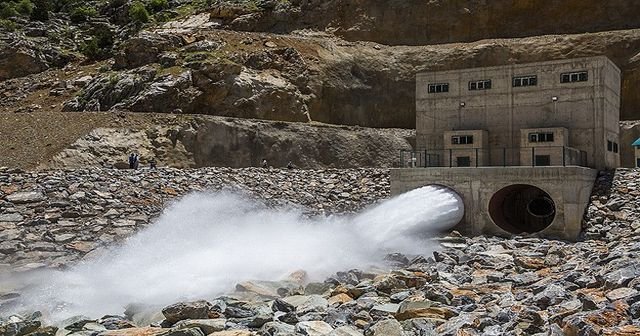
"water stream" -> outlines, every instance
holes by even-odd
[[[449,228],[459,222],[464,212],[462,202],[457,195],[444,188],[429,186],[408,192],[375,205],[355,216],[336,216],[308,219],[293,209],[271,209],[239,195],[230,193],[196,193],[188,195],[167,208],[155,223],[100,256],[84,261],[65,271],[48,271],[29,275],[30,288],[22,296],[22,308],[45,311],[53,321],[79,314],[97,318],[105,314],[122,314],[127,303],[139,303],[163,305],[183,300],[209,298],[231,291],[237,282],[252,279],[277,280],[296,270],[305,270],[311,279],[322,281],[325,277],[339,271],[379,264],[387,253],[398,252],[413,254],[429,253],[437,247],[429,239],[437,232]]]

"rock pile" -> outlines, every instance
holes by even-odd
[[[303,272],[294,273],[284,281],[247,281],[237,284],[235,292],[216,298],[204,298],[200,301],[181,302],[162,308],[132,305],[120,316],[108,316],[95,320],[80,317],[63,323],[58,333],[72,335],[136,336],[141,335],[201,336],[246,335],[293,336],[310,335],[355,336],[494,335],[640,335],[640,232],[636,224],[638,193],[634,182],[640,170],[619,170],[600,175],[585,220],[585,241],[574,243],[529,237],[463,237],[454,232],[437,240],[442,248],[431,256],[388,255],[386,261],[390,270],[353,269],[339,272],[320,283],[307,283]],[[275,200],[294,200],[305,205],[315,205],[323,196],[336,201],[326,203],[340,210],[369,202],[387,193],[386,171],[314,172],[322,177],[320,187],[312,183],[289,194],[271,194]],[[254,169],[228,176],[216,170],[201,170],[179,173],[168,170],[184,182],[176,182],[167,188],[177,188],[186,181],[224,179],[265,195],[273,190],[269,182],[253,180],[252,173],[265,179],[267,173]],[[13,316],[4,320],[2,328],[7,335],[53,335],[55,328],[43,328],[37,314],[29,316]],[[50,198],[51,191],[21,187],[28,185],[25,173],[19,191],[5,192],[5,204],[10,202],[15,209],[43,202],[44,192]],[[120,175],[123,181],[139,178],[138,185],[150,183],[151,173],[126,174],[121,172],[99,172],[106,181]],[[1,213],[5,216],[25,216],[26,211],[6,211],[6,205]],[[294,177],[287,172],[271,172],[296,183]],[[123,203],[141,195],[121,194]],[[38,185],[47,185],[43,174]],[[98,181],[91,190],[101,190]]]
[[[350,211],[354,211],[389,195],[388,171],[380,169],[342,170],[287,170],[252,168],[240,169],[218,168],[206,168],[195,170],[161,169],[151,170],[82,169],[62,171],[19,172],[6,169],[0,170],[0,263],[10,264],[14,267],[31,269],[47,265],[56,267],[74,261],[99,246],[117,241],[148,225],[153,217],[158,215],[167,201],[194,191],[220,190],[224,188],[245,192],[276,206],[288,205],[304,207],[307,214],[321,214]]]

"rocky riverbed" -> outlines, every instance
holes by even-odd
[[[13,336],[76,335],[168,335],[172,336],[237,335],[373,335],[377,336],[452,335],[640,335],[640,183],[636,182],[640,170],[620,170],[599,175],[585,219],[584,240],[575,243],[529,237],[463,237],[454,232],[437,239],[442,247],[432,255],[416,256],[392,254],[385,259],[390,270],[364,268],[340,271],[323,282],[308,282],[303,271],[293,273],[289,278],[239,282],[233,292],[221,297],[178,303],[164,307],[133,305],[97,320],[77,317],[50,328],[38,313],[5,316],[1,319],[0,334]],[[313,215],[355,210],[389,196],[388,172],[384,170],[324,170],[320,171],[206,168],[195,170],[124,171],[107,169],[36,172],[0,171],[0,223],[2,229],[2,259],[7,268],[23,272],[40,267],[66,267],[100,246],[117,242],[150,223],[168,201],[193,190],[232,188],[263,199],[272,206],[294,205]],[[19,299],[19,292],[3,292],[0,288],[0,309]]]
[[[310,215],[327,214],[358,210],[389,195],[388,169],[338,170],[299,170],[250,168],[242,169],[212,168],[190,170],[169,169],[147,170],[87,169],[28,172],[5,169],[0,171],[0,263],[13,267],[31,269],[41,267],[57,267],[66,265],[98,247],[117,242],[146,226],[159,214],[169,201],[194,191],[234,190],[262,200],[273,206],[302,207],[304,212]]]

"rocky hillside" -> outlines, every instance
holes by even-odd
[[[604,54],[611,58],[623,71],[622,119],[636,119],[640,101],[635,89],[640,83],[638,60],[640,41],[637,19],[638,5],[627,1],[590,2],[574,1],[552,4],[542,1],[449,2],[336,0],[332,1],[250,2],[170,3],[153,13],[146,24],[121,17],[133,3],[127,3],[116,9],[106,5],[83,24],[71,24],[62,13],[53,15],[54,29],[35,32],[38,24],[18,20],[15,31],[4,35],[4,56],[0,69],[3,80],[92,59],[110,59],[107,63],[63,80],[42,80],[36,75],[20,86],[20,80],[2,82],[0,107],[13,111],[26,109],[20,98],[37,93],[56,97],[67,94],[66,102],[51,108],[69,111],[115,111],[197,113],[237,117],[382,127],[415,127],[414,74],[421,71],[518,63]],[[99,41],[108,30],[112,43],[97,49],[101,57],[92,56],[62,33],[66,28],[91,41]],[[39,102],[41,108],[50,109],[50,105]],[[549,19],[539,21],[537,14]]]
[[[62,324],[60,332],[71,335],[190,335],[195,336],[214,335],[364,335],[387,336],[450,335],[603,335],[627,336],[640,334],[640,265],[638,261],[640,238],[639,185],[633,182],[640,174],[639,170],[619,170],[599,176],[585,220],[584,242],[572,243],[528,237],[462,237],[454,233],[439,239],[442,248],[431,256],[388,255],[387,262],[392,271],[362,269],[344,270],[320,283],[306,281],[300,271],[287,280],[252,281],[240,282],[229,295],[160,307],[133,305],[97,320],[77,317]],[[29,173],[2,169],[0,173],[1,262],[12,266],[15,272],[27,272],[44,267],[59,267],[79,258],[91,258],[94,250],[123,238],[148,225],[166,201],[191,190],[233,188],[270,200],[270,205],[296,204],[310,214],[354,209],[388,196],[388,173],[382,170],[340,170],[318,171],[243,169],[127,171],[94,169]],[[59,327],[48,327],[39,313],[0,317],[0,330],[11,335],[54,335]],[[22,283],[5,283],[0,288],[0,309],[6,309],[19,300]]]
[[[242,10],[240,6],[234,6],[232,11],[228,5],[213,6],[222,26],[231,30],[240,30],[288,33],[302,29],[328,31],[350,41],[372,41],[388,45],[425,45],[458,42],[467,42],[492,38],[508,38],[558,34],[570,34],[638,28],[640,24],[640,6],[632,2],[621,0],[608,1],[572,0],[560,2],[551,2],[543,0],[505,0],[483,1],[462,0],[458,1],[384,0],[296,0],[284,2],[267,2],[251,10]]]

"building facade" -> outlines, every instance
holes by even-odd
[[[618,141],[621,74],[617,66],[604,56],[501,66],[421,73],[416,76],[416,152],[425,154],[418,165],[458,167],[481,166],[551,166],[574,165],[603,169],[619,167],[620,161]]]

